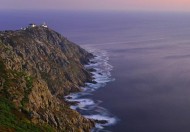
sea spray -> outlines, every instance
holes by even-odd
[[[100,106],[100,105],[102,101],[98,100],[92,100],[91,97],[94,91],[100,88],[102,88],[109,82],[114,80],[111,75],[111,71],[113,68],[113,66],[112,66],[108,63],[109,59],[108,55],[106,51],[94,49],[86,47],[84,48],[88,50],[88,51],[94,54],[95,56],[88,65],[86,65],[84,66],[88,69],[95,69],[91,71],[91,72],[94,79],[92,80],[96,83],[86,83],[86,87],[82,87],[82,92],[70,94],[71,95],[66,96],[66,100],[70,102],[76,102],[75,104],[70,106],[70,108],[76,110],[86,117],[87,118],[97,121],[96,126],[93,130],[93,132],[96,131],[102,130],[106,126],[114,125],[117,121],[118,119],[106,109]]]

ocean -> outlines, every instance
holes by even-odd
[[[0,30],[12,30],[19,29],[26,26],[30,23],[40,24],[46,22],[49,27],[59,32],[65,36],[70,40],[92,52],[97,56],[94,60],[99,63],[87,65],[87,67],[94,67],[97,71],[93,73],[95,78],[98,83],[93,85],[88,83],[83,92],[78,94],[70,95],[72,99],[80,102],[79,106],[72,106],[72,109],[76,109],[88,118],[108,120],[108,123],[103,125],[98,124],[93,131],[108,132],[190,132],[190,41],[190,14],[186,13],[151,13],[129,12],[77,12],[55,11],[0,11]]]

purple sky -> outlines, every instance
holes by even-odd
[[[104,10],[116,10],[120,11],[127,10],[145,10],[152,11],[150,10],[163,11],[190,11],[190,0],[0,0],[0,9],[44,9],[73,10],[99,10],[97,11]]]

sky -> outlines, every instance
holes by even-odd
[[[47,9],[60,10],[95,10],[99,11],[104,10],[110,10],[125,11],[132,10],[139,11],[137,10],[154,11],[190,11],[190,0],[0,0],[0,9],[4,10],[5,9],[11,10],[14,9],[22,9],[37,10],[41,9],[43,10]]]

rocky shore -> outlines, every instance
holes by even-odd
[[[80,87],[85,85],[85,82],[93,82],[91,73],[83,66],[88,63],[93,56],[91,53],[89,53],[58,33],[44,26],[36,26],[14,31],[1,31],[0,34],[0,112],[0,130],[7,131],[54,131],[77,132],[88,132],[95,126],[94,121],[85,118],[75,111],[70,109],[68,103],[64,100],[64,96],[70,93],[80,91]]]

